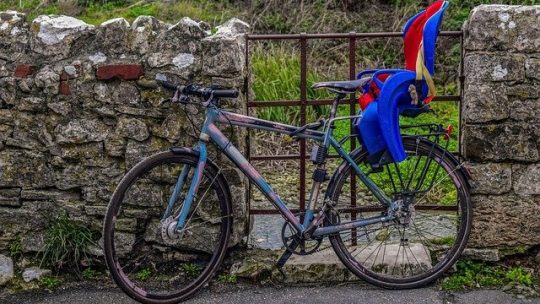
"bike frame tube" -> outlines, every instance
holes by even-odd
[[[324,132],[308,129],[298,132],[301,127],[278,123],[221,110],[214,107],[208,107],[206,111],[206,117],[196,149],[200,152],[199,161],[187,195],[181,210],[177,225],[178,230],[182,229],[189,212],[194,195],[198,189],[206,161],[206,143],[210,140],[215,143],[224,154],[254,183],[270,202],[278,209],[281,214],[295,229],[299,234],[303,233],[313,219],[301,223],[269,184],[218,128],[215,123],[228,124],[252,129],[256,129],[291,135],[300,138],[311,139],[333,147],[342,158],[351,165],[362,182],[368,187],[383,206],[387,207],[391,205],[391,200],[384,193],[358,166],[349,155],[332,136],[333,128],[328,126]],[[392,220],[392,216],[380,216],[372,218],[357,220],[344,224],[331,227],[317,228],[316,236],[322,236],[348,229],[360,227],[380,222]],[[314,210],[306,210],[306,214],[313,214]]]
[[[173,193],[168,202],[167,208],[162,218],[163,219],[165,219],[169,217],[174,206],[174,205],[178,199],[178,196],[182,188],[189,173],[190,169],[190,167],[186,165],[184,165],[176,183],[174,188]]]

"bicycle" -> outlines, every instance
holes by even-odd
[[[358,277],[380,287],[398,289],[419,287],[433,281],[454,264],[464,248],[470,231],[472,214],[467,172],[455,157],[441,144],[450,134],[439,125],[419,125],[402,128],[414,132],[402,137],[407,157],[403,162],[389,162],[376,169],[366,162],[367,152],[360,148],[348,153],[343,145],[347,139],[355,140],[355,133],[339,141],[332,136],[336,121],[361,119],[361,115],[337,117],[337,106],[344,97],[355,92],[367,82],[365,78],[359,80],[316,84],[316,88],[326,88],[336,92],[328,119],[298,127],[237,114],[221,109],[219,99],[238,97],[238,91],[192,85],[180,86],[159,78],[160,85],[176,93],[170,101],[185,104],[197,104],[205,110],[205,118],[197,144],[193,147],[174,147],[146,158],[132,168],[121,181],[112,196],[104,222],[104,245],[106,262],[114,280],[127,295],[142,303],[176,303],[190,298],[214,276],[223,261],[229,245],[233,223],[231,193],[221,168],[207,157],[207,144],[212,143],[238,167],[278,210],[285,220],[282,230],[282,239],[286,249],[276,265],[281,268],[292,254],[309,254],[315,252],[326,237],[342,263]],[[285,134],[297,139],[308,139],[316,142],[310,158],[315,165],[313,183],[304,214],[294,214],[268,183],[219,129],[216,123]],[[330,148],[341,158],[341,163],[329,180],[326,167]],[[351,192],[360,198],[356,207],[351,206]],[[321,188],[327,181],[328,185],[321,203]],[[201,102],[194,101],[195,96],[201,98]]]

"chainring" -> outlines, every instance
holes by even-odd
[[[306,239],[301,236],[297,234],[294,228],[290,223],[286,221],[283,226],[281,232],[282,241],[287,250],[297,255],[308,255],[313,253],[317,251],[322,242],[322,238],[312,239]],[[298,245],[294,248],[294,243],[295,241]]]

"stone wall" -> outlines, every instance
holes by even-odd
[[[474,208],[474,220],[470,246],[500,248],[515,246],[527,247],[540,244],[540,38],[540,6],[512,6],[490,5],[477,7],[471,14],[465,27],[465,55],[464,62],[465,74],[464,101],[461,122],[463,129],[462,139],[463,151],[473,176],[472,193]]]
[[[125,19],[114,19],[95,27],[73,18],[62,16],[40,16],[28,25],[25,15],[15,12],[0,12],[0,250],[4,250],[12,240],[20,238],[24,251],[37,251],[43,245],[43,233],[48,217],[62,209],[67,210],[70,217],[88,224],[96,231],[101,231],[102,220],[110,195],[125,172],[142,158],[175,145],[181,146],[192,145],[191,128],[179,106],[160,106],[160,102],[172,94],[158,87],[154,80],[156,73],[165,74],[171,81],[220,84],[242,90],[245,82],[244,33],[250,28],[243,22],[234,18],[218,28],[216,33],[210,35],[210,27],[204,23],[185,18],[173,25],[164,23],[151,17],[139,17],[130,25]],[[244,236],[244,220],[247,213],[244,194],[244,180],[235,170],[226,169],[227,177],[231,182],[235,210],[236,236]],[[240,113],[244,112],[245,96],[244,91],[238,100],[229,102],[226,107]],[[241,150],[245,145],[243,133],[236,132],[235,143]],[[210,155],[217,158],[215,151]]]

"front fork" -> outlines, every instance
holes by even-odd
[[[199,159],[187,194],[186,195],[177,219],[176,230],[179,231],[183,229],[186,224],[187,217],[199,188],[206,164],[207,160],[207,155],[206,142],[200,140],[197,148],[199,152]],[[171,216],[171,213],[181,191],[185,183],[190,170],[190,166],[185,164],[178,178],[171,196],[169,199],[167,207],[162,219],[165,219]]]

